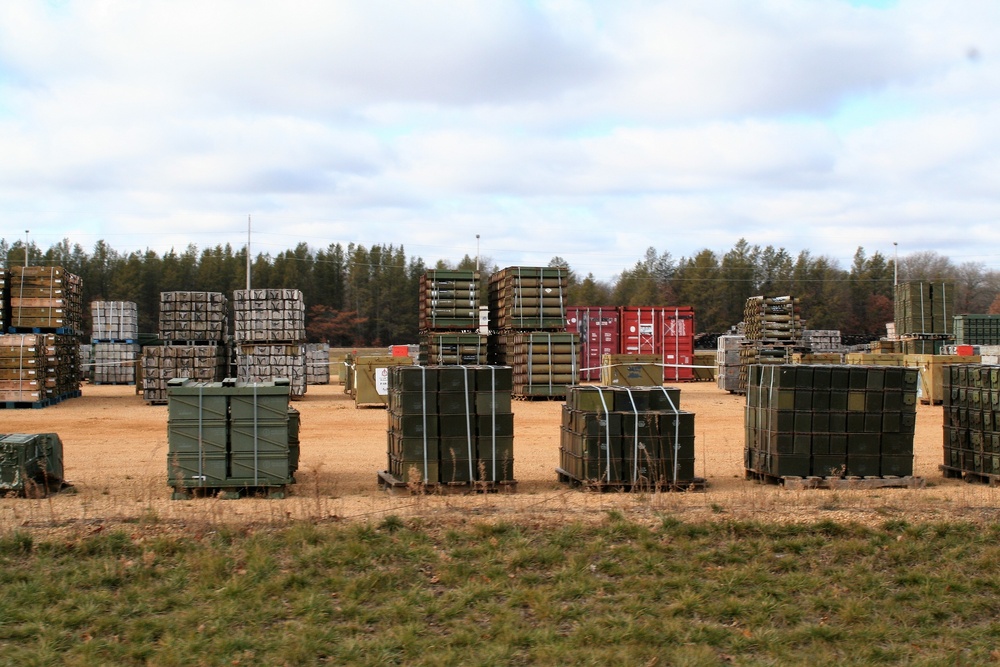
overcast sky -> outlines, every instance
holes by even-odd
[[[890,255],[931,250],[1000,270],[1000,3],[995,0],[725,0],[584,2],[575,0],[253,1],[11,1],[0,2],[0,236],[48,247],[65,237],[89,250],[101,238],[120,251],[246,244],[247,215],[253,216],[253,251],[275,253],[304,242],[317,249],[333,243],[396,243],[430,263],[475,255],[478,233],[482,252],[500,265],[545,265],[558,254],[578,272],[606,279],[635,263],[650,245],[679,259],[707,248],[723,254],[740,239],[831,256],[847,268],[857,246]]]

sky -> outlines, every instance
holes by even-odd
[[[67,0],[12,0],[0,3],[0,239],[29,239],[43,250],[66,238],[90,251],[99,239],[121,252],[245,244],[250,220],[252,252],[275,254],[303,242],[316,250],[337,244],[394,244],[431,264],[481,254],[499,266],[544,265],[561,256],[575,272],[605,280],[634,265],[650,246],[677,259],[708,249],[723,255],[739,240],[831,257],[847,269],[858,246],[888,256],[930,251],[1000,270],[1000,3],[995,0],[603,0],[282,0]]]

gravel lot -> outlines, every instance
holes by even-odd
[[[682,408],[695,412],[697,473],[709,480],[706,492],[672,493],[598,493],[569,488],[557,481],[560,401],[515,401],[515,476],[518,481],[516,494],[391,496],[377,487],[377,472],[386,467],[386,415],[383,409],[357,409],[340,385],[310,386],[304,399],[293,404],[302,412],[301,468],[287,498],[280,500],[206,498],[173,502],[166,481],[167,449],[166,406],[149,406],[128,386],[83,386],[83,396],[40,410],[5,410],[0,413],[0,432],[57,432],[64,443],[66,475],[77,491],[39,500],[0,498],[0,532],[18,528],[45,533],[75,532],[101,529],[108,524],[126,524],[138,530],[189,530],[224,524],[271,524],[297,520],[326,521],[377,521],[389,514],[432,521],[509,520],[543,523],[602,518],[611,509],[652,520],[662,513],[673,513],[686,520],[729,518],[788,521],[845,520],[878,525],[888,520],[996,520],[1000,496],[995,488],[943,478],[938,468],[942,458],[942,407],[919,405],[915,443],[915,474],[926,479],[927,488],[856,491],[790,490],[746,480],[742,468],[742,398],[722,391],[709,382],[680,384]]]

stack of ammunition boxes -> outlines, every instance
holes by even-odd
[[[883,366],[847,366],[774,365],[752,367],[745,412],[745,466],[748,473],[768,477],[900,477],[913,475],[913,443],[916,413],[918,373],[915,369]]]
[[[694,414],[680,410],[680,391],[673,388],[656,387],[630,388],[598,386],[584,386],[570,388],[562,413],[559,475],[566,482],[619,486],[625,488],[682,488],[695,481]]]
[[[7,284],[9,277],[7,270],[0,266],[0,334],[5,333],[10,316],[10,304],[7,291]]]
[[[4,305],[0,310],[8,320],[6,329],[11,335],[3,337],[7,360],[0,368],[0,407],[42,407],[80,395],[80,336],[82,325],[82,280],[58,266],[12,267],[3,289]],[[25,366],[10,356],[15,349],[20,351],[35,350],[42,357],[42,367],[38,368],[29,360]],[[32,358],[34,353],[28,353],[25,359]]]
[[[159,329],[159,337],[168,343],[186,344],[192,342],[223,342],[228,332],[228,301],[223,293],[215,292],[190,291],[179,291],[175,292],[162,292],[160,296]]]
[[[142,390],[144,399],[151,405],[168,403],[167,385],[170,379],[185,378],[202,382],[218,381],[225,377],[228,363],[225,339],[228,333],[228,301],[224,294],[216,292],[181,291],[177,292],[164,292],[160,294],[159,337],[166,343],[161,346],[148,346],[142,349]]]
[[[254,490],[267,489],[272,497],[283,494],[283,487],[293,481],[298,462],[299,413],[289,408],[289,388],[285,381],[247,384],[230,379],[220,382],[195,382],[181,377],[170,381],[168,389],[168,484],[174,487],[174,499],[187,498],[195,491],[208,489],[213,492],[246,489]]]
[[[808,348],[808,352],[813,354],[834,353],[842,353],[844,349],[842,342],[841,332],[838,330],[818,330],[806,329],[802,331],[801,343],[803,347]]]
[[[567,283],[566,269],[547,267],[509,267],[491,275],[489,287],[490,358],[493,363],[513,367],[513,396],[520,398],[565,398],[568,387],[579,383],[580,352],[579,335],[566,332],[565,299]]]
[[[955,313],[952,304],[954,297],[954,285],[949,283],[913,282],[904,282],[895,286],[894,314],[895,332],[902,338],[928,336],[950,336],[953,331],[953,320]],[[934,353],[923,351],[906,351],[910,353]]]
[[[419,290],[419,314],[420,342],[419,355],[422,365],[481,365],[487,362],[487,338],[480,330],[480,319],[483,291],[480,273],[476,271],[462,270],[430,270],[420,277]]]
[[[93,301],[91,305],[92,329],[92,365],[91,381],[96,384],[135,384],[137,372],[136,366],[141,349],[138,343],[138,323],[137,306],[134,302],[116,301]]]
[[[511,408],[512,371],[509,367],[487,366],[394,366],[389,369],[388,430],[388,467],[385,478],[395,484],[443,485],[454,484],[510,484],[514,482],[513,426],[514,418]]]
[[[237,345],[237,376],[240,381],[247,382],[269,381],[278,378],[288,378],[291,383],[291,399],[301,399],[306,392],[305,306],[301,291],[294,289],[253,289],[234,291],[234,305],[235,317],[234,338]]]
[[[306,378],[307,384],[314,385],[325,385],[330,383],[330,346],[326,343],[306,344]]]
[[[567,282],[566,269],[559,267],[507,267],[492,275],[489,284],[489,319],[491,331],[565,331],[566,321],[565,314]]]
[[[754,365],[765,365],[784,364],[791,360],[790,356],[797,348],[801,351],[807,351],[802,347],[803,323],[800,316],[798,298],[791,296],[755,296],[747,299],[744,311],[744,319],[746,340],[740,353],[740,376],[738,392],[745,393],[749,380],[750,367]]]
[[[1000,345],[1000,315],[972,315],[966,314],[955,316],[953,322],[955,340],[957,345],[982,345],[991,346]]]
[[[486,336],[476,333],[465,333],[427,332],[422,335],[420,354],[421,363],[427,365],[484,365],[487,361],[488,340]]]
[[[82,279],[58,266],[29,266],[25,267],[13,267],[10,272],[9,295],[11,310],[9,329],[13,333],[53,333],[61,335],[78,335],[82,330],[83,317],[82,306]]]
[[[0,434],[0,491],[3,495],[12,494],[31,497],[39,497],[60,489],[63,483],[63,447],[60,437],[54,433],[41,434]]]
[[[717,384],[720,389],[733,393],[740,393],[741,350],[746,338],[742,335],[721,335],[717,341],[716,363],[717,367]]]
[[[944,445],[944,466],[957,473],[975,473],[983,475],[1000,475],[1000,367],[978,364],[945,366],[943,447]]]

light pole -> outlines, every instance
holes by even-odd
[[[29,266],[29,230],[25,230],[26,235],[24,253],[25,251],[25,267]]]
[[[893,241],[894,249],[894,287],[898,286],[898,243]]]
[[[480,269],[480,235],[476,234],[477,247],[476,262],[476,271],[478,272]]]

